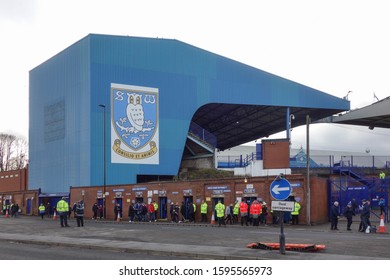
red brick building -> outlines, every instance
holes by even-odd
[[[170,220],[169,207],[171,203],[193,202],[196,206],[196,220],[200,222],[200,206],[203,200],[207,202],[208,206],[208,220],[210,220],[212,210],[219,199],[226,205],[234,204],[236,200],[244,199],[251,202],[256,199],[266,202],[270,213],[272,198],[270,194],[270,186],[275,177],[252,177],[245,183],[243,178],[208,180],[182,181],[174,182],[160,182],[130,185],[106,186],[106,211],[107,219],[115,219],[114,210],[114,206],[118,203],[122,206],[123,212],[123,218],[127,218],[129,205],[138,201],[149,203],[153,200],[159,204],[158,218]],[[320,223],[327,222],[327,183],[326,178],[316,177],[310,178],[311,200],[312,202],[310,215],[311,223]],[[104,205],[104,191],[102,186],[96,186],[94,187],[71,187],[70,193],[71,205],[79,200],[84,199],[85,203],[85,213],[86,217],[92,217],[92,207],[95,202]],[[300,175],[290,175],[285,177],[292,184],[293,190],[290,199],[298,198],[301,205],[300,218],[300,223],[305,224],[307,217],[307,193],[306,176]],[[272,215],[268,215],[269,222]]]
[[[30,215],[37,214],[39,190],[27,190],[28,180],[28,168],[23,169],[10,171],[0,172],[0,207],[2,210],[3,205],[18,204],[21,214],[26,214]]]

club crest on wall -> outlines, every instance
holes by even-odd
[[[154,88],[130,85],[115,84],[111,84],[111,139],[112,151],[111,156],[113,164],[114,163],[159,164],[159,159],[158,99],[158,89]]]

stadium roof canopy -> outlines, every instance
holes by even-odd
[[[340,114],[336,116],[332,116],[318,122],[328,122],[353,125],[366,126],[370,129],[374,129],[375,127],[384,128],[390,128],[390,97],[386,98],[365,107],[357,109],[351,110],[344,114]]]
[[[265,137],[268,137],[273,134],[286,130],[286,107],[282,106],[252,105],[246,105],[224,104],[213,103],[204,106],[197,111],[193,118],[193,121],[213,134],[217,137],[217,148],[223,150]],[[297,127],[306,124],[306,115],[309,115],[312,121],[314,121],[340,112],[340,110],[334,109],[294,107],[290,109],[290,114],[294,114],[294,119],[291,123],[291,127]]]

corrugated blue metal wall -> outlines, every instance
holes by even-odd
[[[30,76],[29,125],[29,188],[42,188],[42,192],[69,192],[69,185],[88,185],[90,181],[90,156],[91,150],[89,149],[90,137],[90,85],[89,62],[89,39],[84,39],[29,72]]]
[[[136,183],[136,175],[177,175],[188,131],[192,117],[198,108],[209,103],[251,104],[300,107],[349,109],[348,103],[329,95],[251,67],[174,40],[98,35],[89,35],[30,72],[30,187],[41,187],[52,192],[67,191],[69,186],[96,185],[103,185],[103,111],[99,104],[106,104],[107,185]],[[111,83],[159,88],[159,107],[160,159],[159,164],[111,164],[110,146],[110,89]],[[55,122],[57,117],[46,112],[61,113],[61,105],[55,106],[56,102],[65,102],[65,133],[62,139],[59,127],[63,124],[45,126],[45,107],[47,120]],[[60,138],[45,143],[44,135],[48,138]]]

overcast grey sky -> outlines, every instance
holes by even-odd
[[[374,101],[373,94],[382,99],[390,95],[390,45],[389,38],[390,20],[386,1],[373,0],[369,1],[304,1],[300,0],[268,1],[257,0],[249,1],[214,0],[178,1],[130,1],[69,0],[65,1],[45,0],[0,0],[0,33],[2,37],[0,47],[0,132],[9,132],[28,136],[28,72],[57,53],[90,33],[151,37],[173,38],[233,59],[339,97],[345,96],[350,91],[351,109],[368,105]],[[371,154],[390,154],[388,142],[390,131],[382,129],[369,130],[365,127],[356,127],[327,124],[311,125],[311,148],[316,149],[332,149],[361,152],[369,148]],[[292,130],[292,147],[305,146],[305,126]],[[274,137],[286,137],[284,132]]]

